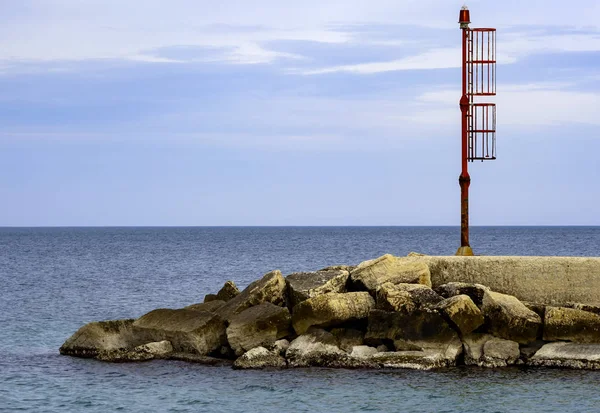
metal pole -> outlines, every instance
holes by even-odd
[[[461,130],[462,152],[462,170],[459,179],[459,183],[461,190],[461,245],[456,254],[462,256],[472,256],[474,255],[469,243],[469,195],[470,177],[468,171],[468,121],[470,100],[468,96],[467,84],[468,80],[467,68],[467,52],[469,37],[469,30],[468,25],[461,22],[462,36],[462,96],[459,103],[461,111]],[[461,20],[469,21],[468,17],[461,14]]]

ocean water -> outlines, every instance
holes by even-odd
[[[0,228],[0,411],[65,412],[121,412],[364,412],[600,412],[600,372],[508,368],[495,370],[462,367],[436,372],[309,369],[277,371],[242,371],[170,361],[157,361],[135,364],[110,364],[58,355],[58,347],[83,324],[91,321],[138,317],[155,308],[178,308],[202,301],[204,294],[217,291],[226,280],[234,280],[241,289],[273,268],[285,274],[337,264],[353,264],[388,253],[401,256],[413,251],[431,254],[453,254],[458,246],[459,229],[451,227],[207,227],[201,228]],[[473,227],[470,240],[477,255],[541,255],[600,256],[600,227]]]

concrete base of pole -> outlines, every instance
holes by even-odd
[[[458,256],[474,256],[473,250],[472,250],[470,246],[463,246],[458,249],[455,255]]]

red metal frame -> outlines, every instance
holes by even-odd
[[[461,247],[457,254],[464,255],[473,255],[469,242],[469,189],[471,180],[468,170],[468,163],[477,160],[491,160],[496,159],[496,105],[492,103],[476,103],[474,97],[479,96],[496,96],[496,29],[490,28],[469,28],[470,20],[470,11],[464,6],[460,11],[459,20],[462,31],[462,93],[460,101],[461,117],[462,170],[459,179],[461,191]]]

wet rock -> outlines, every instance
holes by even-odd
[[[484,319],[483,315],[479,309],[468,295],[457,295],[446,299],[439,303],[438,302],[437,308],[446,318],[453,325],[459,330],[461,334],[469,334],[479,327],[484,323]]]
[[[588,344],[576,343],[558,342],[544,345],[532,358],[527,361],[527,364],[531,366],[556,367],[563,367],[577,369],[581,369],[600,370],[600,344]]]
[[[341,349],[347,352],[351,352],[354,346],[359,346],[363,345],[365,332],[356,329],[342,328],[335,328],[331,330],[331,334],[335,337]]]
[[[287,367],[287,363],[285,359],[276,352],[270,351],[263,347],[257,347],[248,351],[234,361],[233,368],[236,369],[254,369],[277,368],[283,368]]]
[[[119,320],[94,322],[87,324],[82,327],[68,339],[65,342],[59,349],[60,354],[86,358],[92,358],[97,356],[99,352],[103,351],[122,350],[131,349],[136,346],[145,343],[134,336],[133,331],[133,320],[128,319],[126,320]]]
[[[288,287],[288,296],[290,308],[291,309],[301,302],[325,293],[342,293],[346,292],[346,285],[349,274],[346,270],[324,270],[316,272],[310,272],[294,273],[287,276],[286,280]]]
[[[483,300],[482,309],[483,315],[489,319],[489,331],[494,335],[509,340],[515,341],[520,344],[526,344],[534,341],[540,336],[542,323],[541,319],[538,314],[530,310],[515,297],[490,291],[486,291]]]
[[[463,336],[464,354],[464,360],[466,365],[475,365],[488,368],[503,367],[515,364],[520,356],[519,344],[513,341],[498,338],[488,334],[468,334]]]
[[[411,312],[416,309],[416,303],[412,300],[412,296],[408,291],[399,289],[394,284],[387,282],[382,285],[377,289],[376,296],[376,308],[385,311],[396,311]]]
[[[521,359],[525,361],[526,362],[538,351],[546,344],[543,340],[538,340],[533,342],[526,345],[520,345],[520,351]]]
[[[292,316],[292,323],[295,330],[298,334],[303,334],[312,326],[332,326],[350,321],[359,320],[367,318],[369,311],[376,305],[373,299],[367,292],[354,292],[352,293],[329,293],[317,296],[302,302],[295,307]]]
[[[490,289],[484,285],[460,282],[449,282],[451,283],[444,284],[437,287],[434,290],[444,298],[448,298],[459,295],[468,295],[478,307],[482,305],[484,295],[486,291],[490,291]]]
[[[350,274],[350,282],[354,290],[363,291],[369,291],[374,297],[379,286],[387,282],[395,284],[402,283],[416,283],[426,285],[431,287],[431,278],[429,268],[426,263],[393,257],[390,253],[383,256],[373,260],[366,261],[358,265]]]
[[[290,346],[286,352],[286,358],[290,367],[311,367],[309,366],[322,367],[351,368],[378,368],[377,364],[370,362],[371,361],[351,357],[337,346],[337,341],[333,335],[321,329],[312,328],[305,334],[301,335],[291,342]]]
[[[173,351],[173,348],[170,342],[165,340],[166,341],[148,343],[143,345],[138,346],[132,349],[128,349],[106,350],[99,352],[96,358],[101,361],[114,362],[128,362],[147,361],[155,359],[163,359],[168,358]]]
[[[218,312],[224,319],[229,321],[232,317],[248,308],[267,302],[277,305],[283,306],[286,302],[286,285],[285,280],[279,270],[275,270],[266,274],[259,280],[252,283],[239,294],[227,302],[224,306],[220,308]]]
[[[218,291],[217,295],[217,299],[226,302],[234,298],[241,293],[233,281],[226,281],[223,287]]]
[[[556,307],[547,307],[544,322],[543,340],[548,341],[556,341],[561,340],[582,343],[600,343],[600,315],[585,311],[572,308]]]
[[[200,355],[207,355],[219,350],[222,346],[227,344],[225,333],[225,321],[217,314],[209,312],[183,309],[158,309],[150,312],[136,320],[133,324],[133,331],[136,337],[144,342],[153,342],[167,340],[171,342],[175,351],[193,353]]]
[[[218,310],[224,305],[225,305],[225,301],[219,300],[214,300],[212,301],[190,305],[184,308],[190,310],[199,311],[215,312]]]
[[[239,356],[252,349],[261,346],[265,347],[272,345],[279,339],[283,338],[289,334],[291,318],[288,309],[267,302],[249,308],[232,317],[230,324],[227,328],[226,332],[228,341],[235,354]]]

